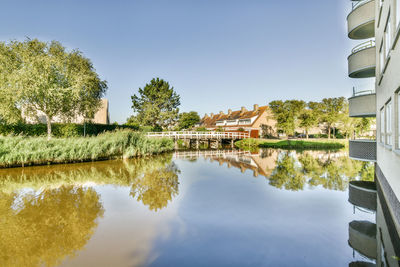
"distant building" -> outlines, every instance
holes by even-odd
[[[89,121],[98,124],[109,124],[110,122],[109,107],[109,103],[107,99],[101,99],[101,106],[99,110],[95,113],[95,115],[93,119],[89,119],[85,120],[88,122]],[[47,123],[46,118],[42,111],[37,111],[37,115],[35,116],[29,116],[23,113],[22,111],[22,117],[25,121],[27,123],[32,123],[30,124],[39,123]],[[64,118],[57,116],[52,119],[51,123],[75,123],[80,124],[84,123],[84,117],[82,116],[78,116],[74,118]]]
[[[221,111],[220,113],[216,114],[211,113],[211,115],[205,114],[205,115],[197,126],[200,127],[204,127],[209,130],[221,129],[225,131],[244,131],[249,132],[251,137],[256,138],[266,135],[277,136],[276,125],[276,121],[273,117],[272,111],[270,110],[268,106],[263,106],[259,107],[259,105],[255,104],[252,110],[248,111],[244,106],[239,110],[233,111],[229,109],[226,115]]]

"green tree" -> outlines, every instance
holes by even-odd
[[[132,108],[136,115],[136,119],[141,125],[148,126],[160,126],[164,128],[170,126],[177,121],[179,112],[180,96],[175,92],[173,87],[167,82],[162,79],[157,78],[151,80],[149,84],[146,84],[144,88],[139,88],[138,95],[134,95],[131,97],[132,101]]]
[[[101,98],[107,90],[107,83],[99,78],[90,60],[84,57],[78,49],[68,52],[59,42],[53,41],[49,43],[42,42],[36,39],[28,39],[24,42],[12,41],[8,43],[0,42],[0,96],[2,100],[0,104],[0,115],[9,122],[14,122],[20,119],[21,112],[30,117],[37,118],[39,112],[43,113],[47,121],[48,137],[51,138],[51,120],[56,116],[70,119],[79,116],[86,118],[92,118],[101,105]]]
[[[318,102],[314,102],[310,101],[300,114],[300,127],[304,129],[306,133],[306,137],[308,140],[309,136],[309,130],[313,127],[318,126],[321,116],[321,104]]]
[[[294,100],[287,100],[284,102],[280,100],[269,102],[269,106],[271,109],[277,122],[277,127],[286,133],[287,136],[294,135],[296,127],[298,127],[300,123],[300,116],[306,105],[304,101]]]
[[[190,111],[192,112],[185,112],[180,114],[179,117],[179,128],[180,130],[185,129],[189,129],[193,127],[195,125],[200,122],[200,117],[198,113],[194,111]]]
[[[331,131],[334,126],[335,128],[335,124],[340,121],[341,116],[344,112],[344,111],[346,100],[344,97],[340,97],[336,98],[325,98],[322,100],[321,107],[322,114],[321,121],[325,123],[326,123],[328,130],[328,139],[332,138],[331,137]]]

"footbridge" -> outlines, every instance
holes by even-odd
[[[198,149],[200,141],[206,141],[209,145],[213,142],[216,142],[217,146],[223,141],[230,141],[232,147],[233,147],[234,141],[243,139],[251,137],[248,132],[217,132],[213,131],[207,132],[182,131],[181,131],[171,131],[167,132],[151,132],[147,133],[147,137],[158,138],[169,138],[174,139],[177,147],[177,140],[181,140],[188,141],[190,147],[194,141]]]

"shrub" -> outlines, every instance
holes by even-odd
[[[83,124],[63,123],[53,123],[52,126],[52,133],[54,137],[75,137],[84,135],[84,127],[86,127],[86,135],[97,135],[101,133],[109,131],[113,131],[117,129],[129,129],[137,131],[141,128],[137,126],[123,125],[109,125],[88,123],[84,126]],[[28,124],[19,123],[15,124],[0,124],[0,136],[18,135],[29,136],[43,136],[47,134],[47,128],[45,124]]]

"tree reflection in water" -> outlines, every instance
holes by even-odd
[[[130,195],[153,211],[157,211],[167,206],[168,202],[178,194],[178,168],[172,161],[172,155],[166,154],[158,157],[118,161],[49,166],[4,170],[0,170],[0,266],[52,266],[60,264],[67,257],[74,257],[75,253],[83,248],[93,234],[97,226],[97,220],[103,216],[104,210],[99,195],[92,186],[97,185],[116,185],[130,188]]]
[[[103,215],[104,210],[96,191],[90,188],[67,186],[56,189],[46,190],[37,192],[33,191],[6,194],[0,192],[0,235],[1,239],[0,248],[0,266],[52,266],[57,265],[68,256],[73,257],[76,251],[82,249],[91,237],[97,226],[97,219]]]
[[[327,189],[336,190],[346,190],[349,181],[356,180],[374,180],[374,168],[373,164],[352,160],[346,156],[337,156],[337,154],[328,152],[297,152],[281,151],[279,154],[276,167],[269,178],[270,185],[288,190],[296,191],[303,190],[306,184],[312,187],[321,186]]]

